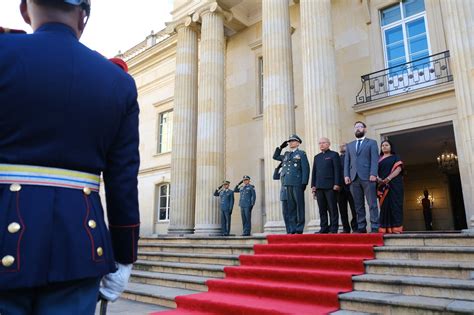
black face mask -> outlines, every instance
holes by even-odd
[[[362,138],[365,134],[365,132],[364,131],[356,130],[355,133],[355,137],[358,138]]]

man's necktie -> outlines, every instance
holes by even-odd
[[[359,153],[360,151],[359,152],[361,144],[361,142],[364,140],[361,139],[359,140],[357,140],[356,148],[356,152]]]

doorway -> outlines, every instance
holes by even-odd
[[[400,131],[383,135],[384,139],[389,139],[393,144],[395,152],[399,155],[404,163],[404,188],[405,192],[404,203],[404,227],[406,231],[426,231],[425,219],[421,202],[424,190],[428,190],[432,208],[432,228],[436,231],[446,231],[459,230],[467,228],[460,176],[456,158],[450,163],[443,163],[444,167],[440,166],[437,159],[444,153],[452,154],[457,158],[454,132],[452,122],[442,124],[432,125],[414,129]]]

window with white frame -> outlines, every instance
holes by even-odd
[[[156,213],[157,213],[156,217],[158,222],[163,221],[168,221],[169,219],[170,203],[170,185],[171,184],[167,183],[165,184],[161,184],[156,186],[155,189],[155,193]]]
[[[171,152],[172,138],[173,115],[173,111],[167,111],[159,114],[158,148],[157,152],[160,153]]]
[[[263,90],[263,57],[259,55],[258,60],[258,69],[257,67],[258,73],[258,107],[257,112],[259,115],[263,114],[264,109],[263,106],[264,99]]]
[[[382,10],[381,11],[381,24],[385,59],[387,68],[396,67],[390,70],[391,75],[404,68],[396,66],[426,57],[431,54],[430,49],[427,28],[426,14],[424,0],[406,0]],[[417,67],[416,61],[411,67]],[[420,61],[420,65],[427,62],[425,61]]]

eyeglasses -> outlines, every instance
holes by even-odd
[[[355,124],[354,129],[363,129],[366,128],[362,125],[356,125]]]

